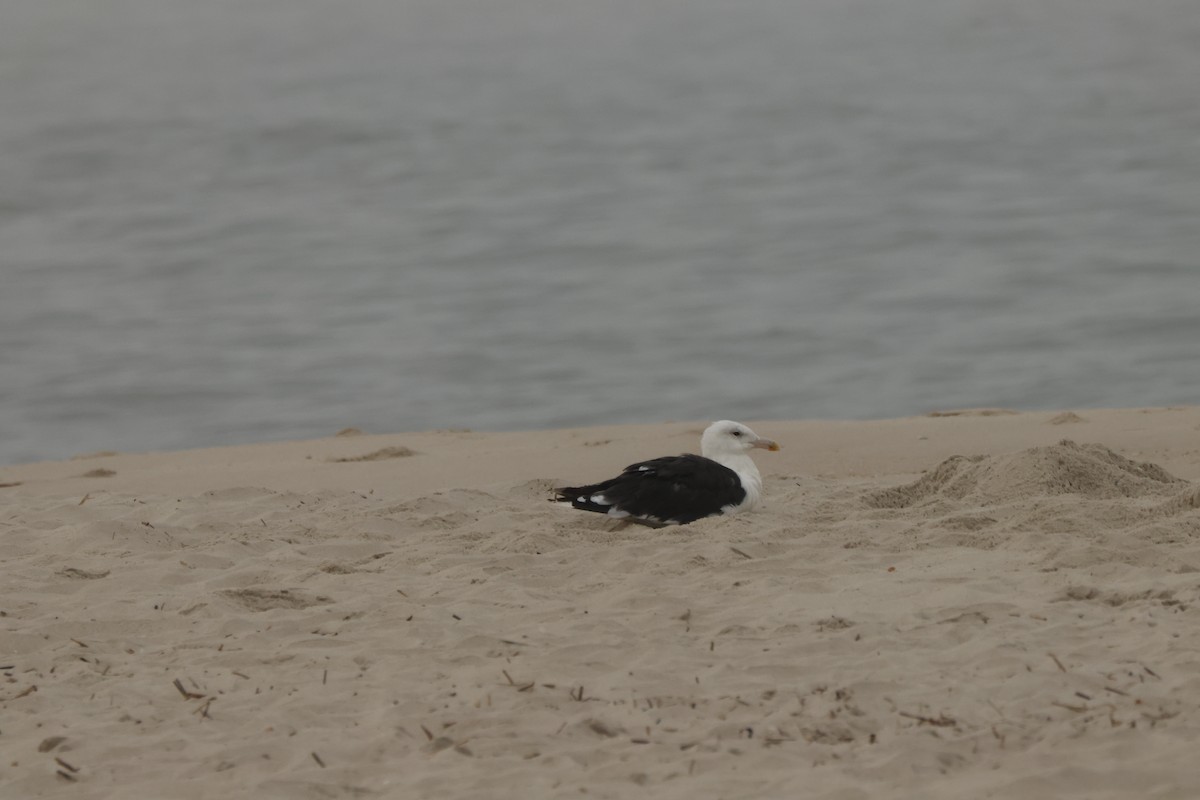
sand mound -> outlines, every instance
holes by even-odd
[[[868,514],[883,531],[899,531],[899,538],[889,541],[904,550],[955,547],[1023,553],[1043,570],[1080,569],[1123,570],[1136,567],[1160,571],[1185,572],[1197,569],[1195,560],[1162,549],[1200,535],[1200,487],[1177,478],[1155,464],[1133,461],[1099,444],[1080,445],[1065,439],[1057,444],[1000,455],[949,458],[911,484],[869,492],[863,498]],[[877,534],[867,542],[878,545],[888,538]]]
[[[1009,502],[1019,498],[1073,494],[1093,498],[1137,497],[1166,494],[1178,490],[1184,482],[1154,464],[1132,461],[1099,444],[1079,445],[1068,439],[1055,445],[1027,449],[1011,454],[970,458],[956,456],[946,460],[914,483],[869,494],[866,503],[875,508],[907,508],[935,498],[963,499],[970,497],[989,503]]]

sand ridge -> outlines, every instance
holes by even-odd
[[[0,477],[24,482],[0,493],[0,646],[1,782],[13,796],[131,797],[820,797],[1193,797],[1197,784],[1193,761],[1200,725],[1200,653],[1193,642],[1200,605],[1200,431],[1200,411],[1088,412],[1087,438],[1065,442],[1048,414],[979,415],[808,427],[810,449],[766,422],[754,427],[782,440],[789,460],[760,456],[769,504],[762,512],[653,531],[564,510],[547,501],[554,482],[606,471],[610,460],[677,450],[690,423],[666,427],[666,450],[646,444],[639,428],[510,435],[453,433],[390,437],[421,456],[359,463],[326,460],[378,451],[376,436],[261,446],[262,483],[189,491],[189,474],[205,483],[205,458],[229,459],[228,451],[114,457],[116,477],[80,480],[56,463],[4,469]],[[457,460],[465,479],[435,488],[398,485],[397,476],[439,459]],[[147,481],[156,491],[97,489],[105,481],[135,480],[143,457],[172,472]],[[354,472],[361,488],[311,488],[293,458],[314,475]],[[445,451],[473,440],[483,460],[508,455],[506,474]],[[865,428],[877,444],[874,465],[857,460],[855,438]],[[942,453],[927,445],[940,424],[955,428]],[[924,473],[906,468],[921,447],[928,457]]]

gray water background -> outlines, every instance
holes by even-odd
[[[1189,0],[208,0],[8,0],[0,6],[0,464],[104,450],[150,450],[326,435],[351,424],[375,433],[441,427],[513,429],[693,418],[872,418],[967,406],[1049,409],[1200,403],[1200,6]]]

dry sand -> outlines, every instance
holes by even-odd
[[[633,460],[696,449],[701,422],[510,434],[455,431],[329,439],[160,454],[92,454],[86,459],[0,468],[0,697],[0,797],[7,798],[579,798],[1196,798],[1200,791],[1200,408],[1049,413],[945,412],[938,416],[873,422],[753,422],[756,431],[783,443],[783,453],[759,455],[769,506],[757,513],[655,531],[558,508],[546,501],[551,484],[602,478]]]

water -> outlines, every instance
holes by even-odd
[[[882,417],[973,405],[1036,409],[1200,403],[1200,13],[1186,0],[808,0],[502,0],[207,0],[9,0],[0,21],[0,464],[103,450],[163,449],[324,435],[351,424],[376,432],[451,426],[509,429],[692,418]]]

